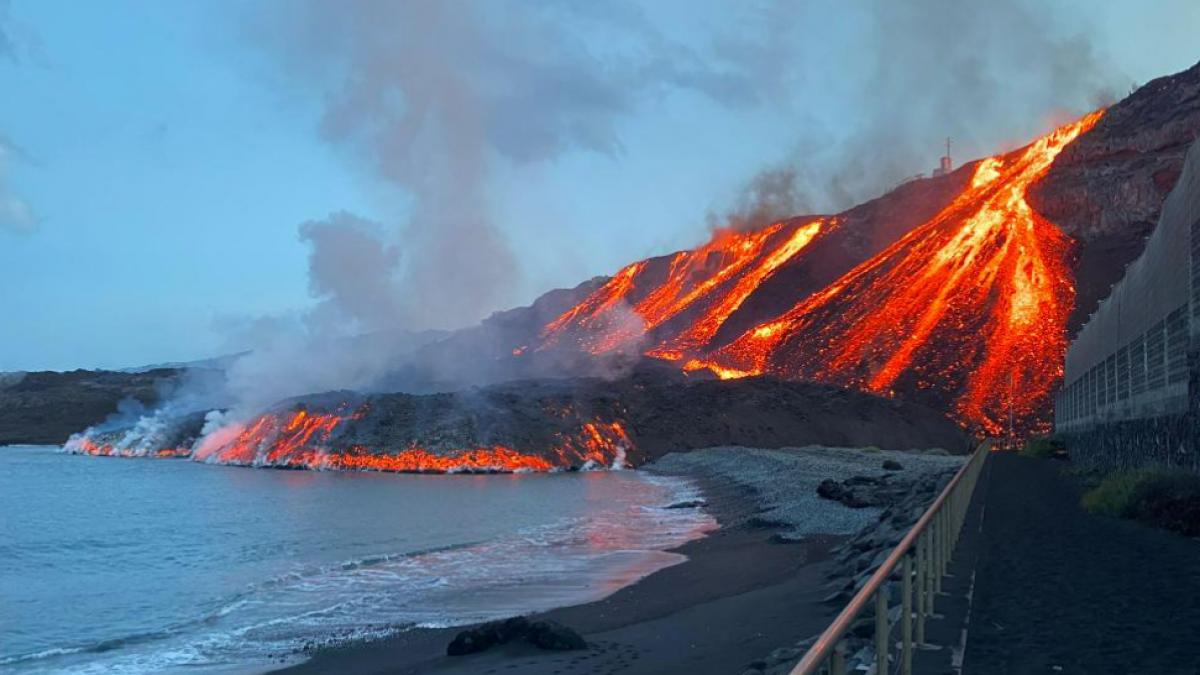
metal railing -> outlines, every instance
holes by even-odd
[[[979,475],[990,452],[991,442],[984,442],[974,452],[881,565],[813,644],[795,667],[790,671],[790,675],[845,675],[847,659],[845,636],[869,604],[874,603],[874,638],[875,664],[873,672],[877,675],[891,672],[890,663],[889,579],[899,569],[901,592],[899,672],[904,675],[912,674],[913,649],[925,643],[925,622],[932,614],[936,595],[941,592],[944,577],[967,512]]]

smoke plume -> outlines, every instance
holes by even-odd
[[[230,349],[249,351],[228,368],[228,393],[236,407],[254,408],[290,396],[333,389],[372,389],[382,380],[397,388],[396,370],[415,349],[442,335],[427,329],[460,328],[516,301],[522,259],[494,220],[488,193],[497,169],[553,160],[572,150],[616,156],[623,151],[617,124],[648,101],[669,91],[688,91],[727,106],[750,105],[764,97],[755,74],[760,66],[736,54],[699,53],[664,36],[636,6],[626,3],[393,2],[366,0],[338,4],[306,0],[268,5],[249,18],[246,30],[285,92],[307,96],[319,106],[318,134],[359,168],[377,190],[379,214],[374,220],[343,211],[299,226],[299,237],[309,248],[309,290],[316,304],[299,315],[234,321],[241,336]],[[490,348],[465,339],[463,353],[449,364],[427,359],[425,368],[447,371],[424,376],[457,380],[463,371],[484,371]]]
[[[281,68],[287,86],[311,93],[322,102],[320,134],[364,168],[406,207],[387,214],[381,244],[395,260],[385,285],[371,283],[361,289],[383,311],[393,312],[391,321],[412,328],[461,327],[514,300],[521,269],[519,257],[493,219],[487,190],[496,165],[548,161],[574,149],[616,155],[622,147],[616,124],[647,98],[670,88],[691,90],[721,101],[742,101],[754,98],[753,83],[732,64],[715,63],[665,39],[635,8],[626,4],[373,2],[330,3],[311,0],[283,4],[252,23],[253,36]],[[321,247],[338,245],[336,232],[359,240],[362,234],[333,222],[320,237],[308,237],[316,259],[327,257]],[[328,298],[354,314],[363,302],[348,285]],[[592,35],[620,34],[622,49],[609,45],[602,55],[582,32]]]
[[[720,216],[711,211],[708,217],[710,229],[733,229],[739,231],[751,231],[781,220],[810,211],[810,196],[801,193],[796,167],[784,166],[760,171],[742,190],[732,209]]]
[[[1088,16],[1073,16],[1068,27],[1052,21],[1044,4],[1014,0],[981,3],[926,0],[899,3],[875,0],[852,39],[842,44],[827,44],[830,58],[844,61],[844,72],[857,74],[837,107],[845,111],[849,131],[837,139],[800,135],[792,161],[802,193],[811,195],[825,211],[839,211],[880,194],[904,178],[934,168],[949,136],[956,163],[1012,148],[1062,122],[1102,105],[1128,86],[1127,78],[1085,36]]]

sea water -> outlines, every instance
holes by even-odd
[[[206,465],[178,459],[126,459],[65,455],[53,447],[0,446],[0,670],[23,672],[260,672],[291,658],[307,643],[388,635],[415,626],[450,626],[597,600],[685,557],[665,550],[704,535],[716,522],[698,509],[665,507],[698,497],[695,486],[684,479],[621,471],[525,475],[413,475],[267,470]]]

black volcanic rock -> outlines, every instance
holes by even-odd
[[[530,621],[522,616],[509,619],[485,623],[460,631],[447,647],[447,656],[460,656],[478,653],[499,645],[522,639],[541,649],[557,651],[580,650],[589,648],[586,642],[575,630],[556,622],[547,620]]]

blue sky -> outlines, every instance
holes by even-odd
[[[710,216],[735,206],[741,188],[762,168],[798,163],[805,178],[803,206],[824,210],[844,204],[819,177],[841,174],[852,198],[872,196],[897,170],[928,171],[937,157],[936,139],[953,131],[963,154],[977,155],[1022,142],[1065,113],[1084,113],[1091,99],[1193,65],[1200,10],[1192,2],[1110,3],[1059,2],[1048,10],[1024,8],[950,18],[980,32],[968,45],[938,30],[938,2],[913,3],[934,14],[874,15],[873,3],[771,4],[664,2],[610,4],[599,19],[556,7],[522,15],[540,22],[533,36],[564,38],[544,53],[528,45],[509,55],[510,25],[474,61],[442,60],[437,43],[395,53],[407,62],[363,84],[361,71],[391,57],[391,44],[357,40],[356,29],[393,13],[363,8],[364,23],[320,24],[331,3],[0,0],[0,198],[31,210],[24,219],[0,209],[0,370],[114,367],[203,357],[246,346],[234,327],[263,318],[306,318],[323,299],[337,304],[355,282],[309,277],[310,242],[298,236],[298,225],[344,211],[381,224],[376,235],[409,266],[428,256],[409,221],[422,214],[420,195],[440,192],[422,181],[458,177],[461,167],[420,175],[427,160],[440,158],[439,137],[461,147],[464,124],[484,129],[468,154],[487,167],[470,179],[489,231],[507,251],[505,283],[487,298],[498,308],[527,302],[544,290],[608,272],[633,259],[695,244],[705,238]],[[485,63],[483,82],[528,84],[539,100],[511,101],[506,91],[466,97],[484,104],[441,134],[396,137],[388,127],[411,118],[389,116],[391,105],[366,111],[341,97],[379,90],[402,97],[423,80],[411,74]],[[994,25],[1015,31],[1037,17],[1039,48],[1061,63],[1032,72]],[[480,16],[448,23],[452,30],[491,31],[495,15],[463,2],[462,14]],[[390,289],[419,304],[403,270],[388,270]],[[401,327],[424,328],[439,312],[406,314]],[[573,63],[565,79],[537,80],[559,61]],[[1023,101],[1001,115],[990,102],[994,99]],[[380,139],[396,143],[383,160],[373,154]],[[944,101],[977,104],[979,119]],[[473,307],[446,319],[459,324],[481,311]],[[314,21],[303,26],[294,16],[306,4]],[[360,310],[346,325],[370,327]],[[914,34],[887,37],[881,24]],[[403,12],[403,21],[421,23],[423,13]],[[867,157],[866,167],[847,162],[850,153]],[[405,154],[399,175],[387,166]],[[530,126],[558,124],[554,134]],[[437,303],[457,304],[451,293]]]

